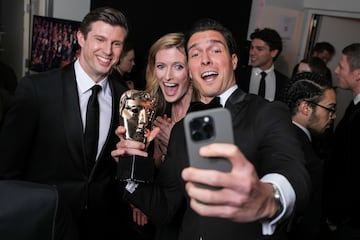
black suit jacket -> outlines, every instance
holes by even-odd
[[[360,197],[358,193],[354,188],[359,181],[360,157],[359,159],[360,133],[360,103],[357,103],[350,111],[346,111],[343,117],[336,127],[332,137],[332,158],[325,165],[325,177],[327,214],[332,222],[340,226],[344,224],[358,228],[360,223],[358,219],[360,214]]]
[[[252,66],[246,65],[248,66],[243,66],[239,68],[236,72],[236,77],[238,86],[244,91],[249,94],[249,88],[252,70]],[[275,69],[274,70],[274,71],[276,79],[276,85],[275,96],[274,100],[282,100],[283,98],[283,92],[288,82],[290,81],[288,77],[283,74]]]
[[[95,218],[94,227],[89,229],[90,233],[98,229],[102,237],[108,233],[104,229],[111,231],[111,223],[107,228],[108,220],[118,214],[121,209],[117,198],[115,177],[116,163],[111,156],[111,152],[115,147],[118,140],[115,130],[119,123],[118,111],[120,95],[125,89],[117,82],[109,77],[109,84],[112,94],[112,108],[111,125],[105,144],[93,169],[89,173],[85,154],[83,134],[83,127],[81,118],[77,85],[75,78],[74,64],[72,63],[63,68],[44,73],[27,76],[20,80],[16,93],[14,105],[9,111],[0,136],[0,178],[7,179],[18,179],[51,185],[55,185],[59,193],[59,204],[62,209],[58,211],[65,216],[58,216],[58,228],[62,220],[72,228],[78,224],[79,219]],[[58,229],[58,237],[66,233],[65,229]],[[121,220],[121,217],[117,216],[117,221]],[[96,237],[95,233],[88,237]],[[68,235],[65,239],[73,239]],[[116,224],[120,229],[122,224]]]
[[[255,167],[260,178],[268,173],[279,173],[284,175],[292,185],[296,193],[297,199],[296,209],[300,211],[307,203],[310,182],[309,177],[304,165],[304,155],[289,117],[287,107],[281,102],[270,102],[258,96],[251,94],[245,94],[242,90],[238,89],[231,95],[226,104],[232,115],[235,142]],[[185,183],[181,177],[181,172],[184,168],[189,166],[183,126],[183,121],[179,121],[173,128],[170,138],[167,155],[164,163],[159,170],[155,184],[140,184],[134,193],[130,194],[125,191],[125,198],[139,207],[157,224],[162,224],[174,221],[182,222],[179,231],[179,239],[198,240],[201,235],[205,240],[213,239],[259,239],[269,239],[268,236],[262,236],[262,226],[259,221],[250,223],[236,223],[225,219],[202,217],[195,213],[189,206],[189,199],[185,190]]]
[[[301,142],[301,146],[305,154],[306,167],[309,172],[311,178],[311,182],[312,186],[310,199],[309,203],[305,210],[294,222],[291,228],[290,235],[290,239],[298,240],[307,239],[311,239],[315,240],[321,238],[321,225],[323,210],[322,202],[323,188],[323,172],[324,164],[323,160],[314,152],[313,146],[308,137],[303,130],[294,124],[294,127]]]

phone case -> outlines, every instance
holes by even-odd
[[[190,166],[203,169],[212,169],[227,172],[231,171],[231,163],[229,160],[222,158],[204,158],[199,155],[199,147],[213,143],[234,143],[233,131],[231,115],[228,109],[224,108],[213,108],[215,109],[210,109],[188,113],[184,119],[184,127],[188,154]]]

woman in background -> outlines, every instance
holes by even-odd
[[[111,75],[117,79],[125,86],[129,89],[135,89],[133,79],[131,78],[131,74],[132,70],[135,65],[135,50],[134,46],[131,41],[126,41],[121,54],[118,64],[115,65],[112,71]]]

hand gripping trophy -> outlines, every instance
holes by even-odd
[[[155,116],[156,103],[155,99],[152,99],[149,93],[145,91],[135,90],[128,90],[122,94],[119,105],[120,125],[123,125],[126,129],[126,138],[142,142],[147,144],[147,138],[152,128],[152,123]],[[148,182],[152,181],[153,176],[154,164],[150,159],[135,155],[124,156],[119,159],[117,170],[117,178],[123,181]]]

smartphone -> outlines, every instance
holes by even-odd
[[[184,126],[189,162],[192,167],[204,169],[212,169],[225,172],[231,171],[232,166],[230,160],[223,158],[211,158],[201,157],[199,154],[199,148],[210,143],[234,143],[233,129],[231,115],[228,109],[224,108],[216,108],[210,109],[188,113],[184,119]],[[201,184],[196,184],[201,187],[214,188],[210,186]]]

